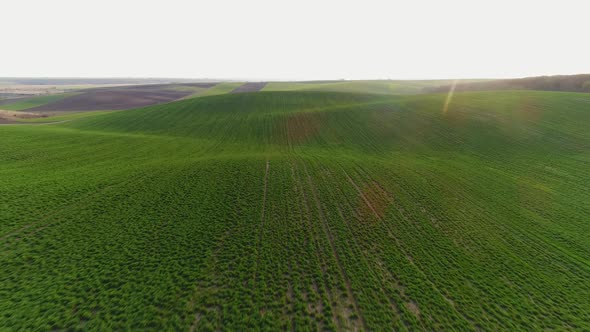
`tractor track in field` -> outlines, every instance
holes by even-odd
[[[394,320],[398,320],[407,328],[411,327],[402,318],[402,314],[395,299],[388,295],[385,284],[384,283],[388,281],[387,278],[376,272],[369,262],[372,261],[359,243],[356,236],[352,236],[352,241],[361,254],[362,260],[366,267],[376,279],[378,281],[379,287],[382,293],[387,299],[391,306],[391,310]],[[348,208],[351,214],[352,215],[360,220],[361,217],[357,214],[348,199],[344,199],[344,206],[336,205],[337,211],[339,216],[350,233],[354,234],[351,225],[350,220],[346,218],[342,210]],[[337,189],[333,193],[337,193],[337,196],[344,197],[346,196],[340,186],[333,186]],[[392,276],[389,270],[385,269],[385,271],[390,280],[389,281],[393,280],[396,284],[400,282]],[[329,179],[334,179],[333,175],[330,172],[327,177],[324,177],[325,180]]]
[[[365,203],[373,213],[376,218],[380,221],[382,221],[382,219],[378,212],[376,210],[366,196],[361,190],[359,187],[348,174],[342,167],[342,170],[350,183],[356,189],[358,193]]]
[[[309,225],[309,229],[314,229],[312,224],[312,216],[311,209],[309,205],[309,199],[305,187],[302,182],[302,178],[306,175],[301,174],[297,166],[297,162],[292,163],[296,171],[293,173],[297,173],[296,178],[296,182],[299,189],[300,187],[302,208],[305,210],[306,221]],[[313,230],[310,234],[311,240],[315,246],[316,250],[314,250],[318,265],[322,272],[322,276],[326,276],[326,263],[324,258],[319,249],[321,247],[319,241],[317,233]],[[332,304],[335,301],[332,293],[323,281],[319,287],[314,279],[313,286],[314,292],[319,296],[322,290]],[[332,314],[332,320],[336,325],[338,321],[335,310],[330,310]],[[319,312],[323,313],[323,306],[320,299],[320,303],[312,304],[317,307]]]
[[[268,177],[270,166],[270,162],[268,159],[266,162],[264,180],[262,205],[260,223],[259,229],[260,228],[258,236],[257,247],[256,270],[253,278],[253,282],[254,288],[256,285],[259,265],[260,263],[260,249],[262,241],[264,227],[265,219],[265,211],[267,195],[268,181]]]
[[[408,261],[427,281],[436,292],[444,298],[446,298],[442,292],[414,262],[411,257],[401,245],[398,238],[395,236],[388,223],[381,218],[372,207],[362,191],[356,183],[343,168],[341,168],[348,180],[351,184],[363,198],[367,204],[375,214],[379,221],[384,224],[389,238],[393,239],[402,254]],[[424,322],[420,319],[417,305],[414,301],[403,294],[401,290],[400,297],[404,300],[410,300],[406,304],[406,306],[415,316],[418,322],[423,329],[426,329]],[[391,280],[396,280],[391,272],[387,269],[384,270]],[[396,206],[400,214],[405,220],[409,221],[408,217],[405,216],[400,209]],[[362,169],[360,170],[370,179],[374,181],[367,172]],[[386,192],[379,183],[378,187],[382,189],[382,193]],[[397,307],[398,303],[395,308],[395,312],[400,312]],[[401,321],[406,325],[405,321]]]
[[[334,243],[334,239],[325,216],[322,204],[318,196],[317,189],[313,182],[312,178],[309,173],[304,163],[304,170],[308,180],[312,196],[318,210],[318,215],[322,224],[322,227],[330,245],[330,249],[335,260],[342,279],[343,279],[348,297],[352,301],[353,308],[360,321],[361,329],[366,330],[368,329],[365,321],[359,309],[357,300],[353,292],[350,280],[342,263]]]
[[[385,228],[387,231],[389,237],[392,238],[401,252],[407,259],[410,265],[413,266],[416,270],[432,288],[437,293],[450,305],[457,314],[467,322],[472,325],[473,329],[476,330],[476,326],[472,320],[463,314],[455,305],[453,301],[448,298],[445,294],[431,279],[413,260],[401,244],[398,238],[394,236],[389,223],[384,222]],[[364,173],[365,176],[375,182],[379,187],[382,194],[385,195],[389,192],[384,188],[374,179],[371,176],[365,169],[357,165],[357,173]],[[408,222],[412,222],[408,216],[404,212],[403,208],[394,203],[394,207],[401,217]],[[407,300],[412,300],[408,308],[412,313],[416,315],[416,311],[420,312],[416,303],[411,299],[404,296]],[[394,280],[392,273],[387,268],[386,270],[388,275]],[[421,319],[417,319],[423,328],[425,328]]]
[[[268,177],[270,165],[270,163],[267,159],[266,163],[264,181],[263,201],[261,215],[261,228],[265,227],[264,226],[265,216],[265,210],[267,194],[268,181]]]

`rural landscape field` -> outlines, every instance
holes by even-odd
[[[42,96],[2,100],[0,109],[6,111],[0,133],[0,330],[54,331],[79,330],[280,331],[385,330],[408,331],[586,331],[590,329],[590,98],[583,81],[544,88],[526,83],[500,90],[483,87],[490,82],[414,81],[373,81],[281,82],[191,82],[95,87]]]
[[[0,332],[146,331],[221,332],[277,331],[590,332],[590,57],[588,0],[456,0],[272,1],[9,0],[1,2],[0,101]]]

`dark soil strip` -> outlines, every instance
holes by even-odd
[[[69,111],[117,110],[122,110],[169,102],[182,98],[194,92],[173,90],[168,86],[157,85],[159,86],[118,87],[116,88],[103,88],[87,90],[83,93],[65,98],[58,101],[29,109],[26,111],[36,112]]]
[[[257,92],[259,91],[266,86],[267,82],[248,82],[238,87],[229,93],[238,93],[253,92]]]
[[[17,102],[35,97],[36,96],[28,96],[26,97],[21,97],[4,99],[0,99],[0,105],[16,103]]]
[[[214,86],[218,84],[217,82],[207,82],[205,83],[193,83],[171,84],[154,84],[138,85],[134,85],[114,87],[103,87],[91,88],[82,90],[78,90],[78,92],[84,92],[107,91],[117,90],[119,91],[123,90],[146,91],[153,91],[164,90],[166,91],[175,90],[176,87],[181,87],[183,86],[188,87],[192,87],[209,88]]]
[[[197,87],[206,88],[210,88],[220,83],[216,82],[208,82],[206,83],[190,83],[178,84],[176,85],[186,86]]]

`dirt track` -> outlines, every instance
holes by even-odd
[[[248,82],[238,87],[232,91],[231,90],[232,95],[234,93],[255,92],[259,91],[266,86],[267,82]]]
[[[177,89],[174,88],[179,85],[159,85],[130,86],[110,88],[102,88],[83,90],[83,93],[65,98],[55,102],[29,109],[26,111],[37,112],[66,111],[119,110],[128,109],[163,103],[173,101],[187,96],[195,92],[194,91]],[[180,84],[195,87],[211,87],[216,83],[195,83],[193,84]]]
[[[24,119],[43,118],[48,116],[46,114],[42,114],[26,112],[13,111],[1,110],[0,108],[0,118],[1,124],[7,124],[18,123],[17,119]]]

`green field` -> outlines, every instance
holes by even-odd
[[[445,108],[446,94],[413,95],[369,94],[356,92],[278,91],[207,96],[133,110],[89,115],[53,125],[0,126],[0,330],[298,330],[474,330],[497,331],[590,330],[590,94],[525,91],[456,93]],[[234,88],[234,83],[210,88],[206,92]],[[281,90],[270,84],[264,90]]]
[[[0,105],[0,109],[3,110],[18,111],[27,109],[43,105],[60,100],[66,97],[74,95],[76,93],[61,93],[59,94],[51,95],[34,97],[18,100],[13,103],[5,104]]]
[[[315,91],[338,92],[384,94],[398,95],[417,94],[424,93],[425,89],[430,88],[437,88],[443,86],[447,86],[453,83],[453,80],[349,80],[343,80],[341,81],[313,82],[269,82],[263,89],[263,91]],[[487,80],[457,80],[457,82],[465,83],[485,81]]]

